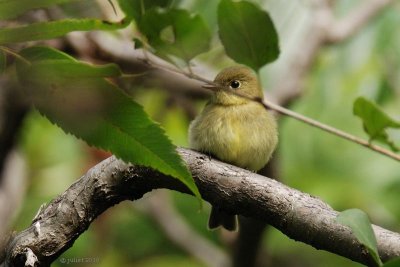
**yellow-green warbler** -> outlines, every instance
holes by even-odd
[[[260,84],[255,73],[247,67],[241,66],[234,66],[222,70],[216,77],[214,81],[214,92],[211,99],[205,107],[203,111],[198,115],[190,125],[189,132],[189,139],[190,147],[194,149],[214,156],[220,160],[249,170],[256,171],[260,170],[269,160],[277,144],[278,140],[277,124],[274,116],[259,103],[246,98],[231,94],[221,88],[229,88],[229,90],[236,91],[246,95],[252,98],[263,98],[263,93]],[[210,215],[208,226],[212,229],[222,226],[228,230],[237,230],[237,217],[233,214],[229,214],[214,205]]]

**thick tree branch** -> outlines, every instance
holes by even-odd
[[[240,168],[214,160],[210,160],[208,156],[186,149],[179,149],[180,154],[189,167],[204,199],[230,212],[265,221],[278,229],[293,239],[307,243],[318,249],[323,249],[364,264],[373,265],[368,253],[356,239],[348,228],[336,222],[337,212],[319,199],[286,186],[276,181]],[[33,254],[37,259],[36,266],[47,266],[72,245],[75,239],[86,230],[94,219],[108,208],[124,200],[141,198],[145,193],[158,188],[165,188],[187,193],[187,188],[177,180],[146,167],[133,166],[111,157],[94,167],[62,194],[42,209],[30,227],[18,234],[8,245],[6,251],[6,266],[25,266],[28,253]],[[379,252],[383,262],[400,255],[400,234],[389,231],[377,226],[373,226],[378,242]]]
[[[243,216],[239,216],[240,230],[233,248],[233,267],[253,267],[270,266],[265,261],[267,255],[262,255],[262,246],[264,238],[264,233],[271,227],[266,222],[251,218],[247,218]],[[267,177],[274,177],[275,180],[279,180],[280,176],[279,166],[279,147],[274,153],[271,159],[265,167],[257,173]]]

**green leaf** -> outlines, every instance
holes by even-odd
[[[136,22],[139,22],[144,14],[146,13],[146,11],[157,7],[162,8],[166,8],[170,7],[173,1],[174,0],[118,0],[119,4],[122,10],[123,10],[125,14],[128,18],[136,20]]]
[[[8,28],[0,29],[0,45],[3,44],[23,42],[29,41],[53,39],[64,35],[70,32],[75,31],[107,30],[114,30],[123,28],[127,26],[127,23],[123,21],[114,23],[95,19],[67,19],[58,21],[34,23],[29,25],[12,28]]]
[[[277,59],[279,55],[279,51],[278,36],[273,23],[268,13],[264,11],[254,4],[246,1],[234,2],[230,0],[221,0],[218,9],[218,18],[219,36],[226,51],[227,55],[237,62],[248,66],[257,71],[266,64]]]
[[[394,259],[393,259],[387,262],[382,266],[384,267],[400,267],[400,258],[396,258]]]
[[[54,49],[45,47],[33,47],[22,50],[20,55],[30,62],[30,65],[20,59],[16,65],[18,77],[26,94],[37,109],[53,123],[58,125],[65,131],[85,141],[90,145],[110,151],[118,157],[134,164],[151,167],[180,180],[200,199],[200,195],[191,175],[176,151],[174,146],[159,125],[151,120],[140,105],[135,102],[104,77],[116,76],[115,65],[94,66],[71,59],[69,56]]]
[[[363,97],[358,97],[355,101],[353,105],[353,113],[362,119],[365,132],[369,135],[370,141],[377,140],[382,142],[390,146],[393,151],[399,151],[399,147],[396,146],[392,140],[390,140],[388,135],[386,131],[389,128],[400,128],[400,123],[396,121],[391,118],[385,113],[376,105],[372,102]]]
[[[6,56],[5,52],[0,49],[0,75],[5,71],[6,65],[7,64],[6,60]]]
[[[211,34],[203,19],[198,15],[191,15],[188,11],[184,10],[172,9],[165,11],[157,9],[150,9],[143,17],[138,25],[142,34],[146,36],[148,43],[155,49],[158,54],[163,56],[170,55],[176,56],[183,59],[187,62],[199,54],[208,51],[211,38]]]
[[[337,216],[337,220],[339,223],[350,227],[353,233],[360,243],[364,245],[369,252],[375,262],[380,266],[382,265],[378,252],[377,247],[377,242],[370,222],[368,217],[366,213],[361,210],[357,209],[350,209],[342,212]]]
[[[24,13],[29,10],[34,9],[46,7],[54,5],[61,4],[69,2],[78,1],[76,0],[33,0],[35,1],[29,0],[0,0],[0,20],[9,19],[11,19],[16,17]]]

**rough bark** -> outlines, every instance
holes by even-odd
[[[187,149],[179,149],[180,154],[188,165],[203,197],[213,205],[218,205],[231,212],[267,222],[295,240],[309,244],[318,249],[323,249],[361,263],[373,265],[369,254],[355,238],[348,228],[336,222],[337,212],[321,200],[310,195],[288,187],[272,179],[211,159],[207,156]],[[14,237],[7,246],[5,266],[24,266],[27,260],[37,259],[34,266],[47,266],[72,245],[75,240],[85,231],[96,217],[110,207],[124,200],[134,200],[142,197],[145,193],[158,188],[165,188],[189,193],[185,186],[177,180],[149,168],[130,165],[114,157],[110,157],[94,167],[63,193],[42,209],[29,227]],[[378,226],[373,226],[378,242],[379,252],[383,262],[400,255],[400,234],[389,231]]]
[[[266,262],[267,257],[263,253],[263,241],[265,234],[267,234],[270,227],[265,221],[261,221],[256,219],[239,216],[240,230],[233,248],[233,267],[254,267],[269,266]],[[279,147],[275,152],[272,158],[264,168],[257,173],[267,177],[273,177],[274,179],[279,181],[280,176],[279,167]]]

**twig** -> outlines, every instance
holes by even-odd
[[[392,152],[379,146],[371,144],[371,143],[365,140],[355,136],[333,127],[322,123],[307,117],[295,112],[282,107],[273,103],[269,101],[264,100],[262,103],[265,107],[276,111],[284,115],[286,115],[296,119],[310,125],[340,137],[368,148],[379,153],[389,157],[398,161],[400,161],[400,155]]]
[[[149,58],[145,59],[147,60],[143,60],[143,64],[144,63],[154,68],[155,68],[163,70],[167,70],[167,71],[183,75],[191,79],[197,80],[205,83],[211,85],[216,85],[214,82],[204,78],[192,72],[186,72],[182,70],[167,62],[159,63]]]
[[[217,205],[227,211],[267,222],[291,238],[311,245],[318,249],[323,249],[361,263],[369,265],[373,265],[370,254],[357,240],[349,228],[336,221],[337,212],[318,198],[288,187],[274,180],[234,166],[212,159],[205,155],[186,149],[177,150],[191,171],[202,197],[213,205]],[[21,266],[27,255],[27,248],[30,248],[36,257],[35,262],[36,267],[47,266],[72,245],[79,235],[87,229],[94,219],[107,209],[124,200],[141,198],[144,194],[158,188],[165,188],[190,193],[186,186],[178,180],[162,174],[150,168],[131,165],[112,157],[95,166],[63,193],[52,201],[43,209],[36,222],[12,238],[6,250],[6,266]],[[400,234],[382,228],[378,226],[372,226],[377,238],[379,255],[384,262],[400,255]],[[39,225],[41,235],[37,235]]]
[[[189,73],[171,66],[153,62],[147,60],[147,63],[154,67],[177,73],[181,74],[189,78],[197,80],[205,83],[209,85],[217,86],[222,89],[231,94],[248,99],[254,101],[258,102],[264,106],[267,109],[273,110],[281,114],[291,117],[307,124],[325,131],[347,140],[358,144],[398,161],[400,161],[400,155],[392,152],[380,146],[374,145],[367,141],[361,138],[355,136],[333,127],[322,123],[290,110],[273,103],[267,100],[263,100],[259,98],[251,97],[242,93],[237,91],[233,91],[228,88],[224,88],[220,85],[216,84],[212,81],[208,80],[193,73]],[[203,87],[214,91],[213,87]]]

